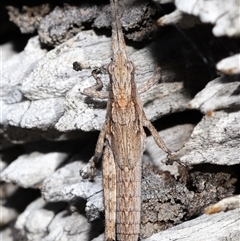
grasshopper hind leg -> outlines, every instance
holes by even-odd
[[[115,228],[116,224],[116,171],[113,153],[109,145],[106,145],[105,149],[104,149],[102,161],[103,179],[104,198],[105,216],[105,240],[108,241],[112,241],[116,240],[115,235],[116,237],[116,232]]]

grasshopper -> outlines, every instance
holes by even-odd
[[[126,51],[126,46],[121,24],[118,4],[118,0],[110,0],[112,17],[112,45],[113,57],[107,68],[110,78],[109,93],[100,92],[103,86],[101,79],[98,76],[98,71],[94,70],[92,74],[96,81],[95,85],[83,90],[83,94],[87,96],[101,99],[108,98],[106,118],[98,139],[94,156],[90,161],[91,165],[92,175],[95,168],[95,163],[102,157],[102,164],[105,216],[105,241],[111,241],[115,240],[122,241],[137,241],[139,236],[140,230],[141,198],[141,193],[142,157],[144,149],[146,135],[143,128],[144,127],[148,128],[158,146],[164,151],[170,155],[171,151],[166,146],[151,123],[146,117],[140,100],[139,95],[149,89],[154,84],[159,81],[161,74],[160,67],[154,74],[138,91],[134,79],[134,73],[135,69],[133,64],[128,58]]]

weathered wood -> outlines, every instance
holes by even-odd
[[[192,213],[194,217],[201,215],[195,202],[201,201],[201,211],[209,204],[208,199],[214,203],[226,196],[231,196],[234,191],[236,179],[239,181],[239,97],[239,42],[231,36],[239,36],[239,25],[235,24],[239,17],[237,1],[222,1],[220,5],[215,1],[183,1],[161,0],[159,5],[129,5],[123,14],[122,24],[127,38],[132,40],[151,39],[149,35],[155,28],[151,18],[155,11],[160,17],[163,25],[176,25],[176,27],[160,27],[160,34],[155,36],[156,44],[129,42],[127,51],[135,64],[137,85],[139,86],[153,74],[155,65],[160,64],[163,71],[162,81],[153,88],[140,96],[148,118],[155,120],[159,128],[165,128],[174,125],[193,123],[190,127],[183,126],[170,128],[160,133],[169,146],[178,149],[179,160],[201,170],[193,175],[194,184],[199,188],[201,199],[193,189],[189,194],[183,184],[177,180],[173,181],[167,172],[159,172],[158,168],[169,171],[184,183],[184,176],[178,165],[165,167],[161,161],[166,157],[149,143],[144,154],[144,162],[153,161],[158,167],[152,168],[146,167],[142,193],[146,199],[143,208],[141,236],[145,237],[168,227],[169,223],[183,223],[153,236],[153,240],[165,240],[176,239],[195,240],[201,237],[206,240],[238,240],[239,232],[239,211],[235,210],[208,216],[204,215],[190,221],[182,220],[182,214],[188,215],[190,211],[185,204],[194,196]],[[91,154],[80,142],[81,138],[86,137],[85,144],[93,137],[89,131],[100,130],[104,121],[106,102],[87,99],[79,92],[94,83],[90,69],[109,63],[111,57],[110,46],[110,38],[103,34],[110,25],[109,5],[97,5],[87,10],[88,26],[98,30],[98,34],[91,30],[83,30],[77,34],[77,28],[69,29],[70,17],[61,22],[61,29],[57,29],[57,37],[54,33],[57,21],[48,21],[42,30],[42,41],[52,46],[59,45],[50,50],[42,46],[38,36],[31,38],[23,51],[3,60],[1,95],[2,116],[1,121],[1,142],[3,150],[1,164],[1,176],[16,164],[16,159],[25,164],[22,154],[31,156],[28,144],[41,140],[43,145],[47,144],[46,139],[54,140],[43,156],[55,151],[56,141],[77,138],[79,142],[78,149],[65,151],[68,156],[75,155],[82,151]],[[21,213],[14,225],[15,213],[4,220],[11,223],[2,229],[3,239],[8,241],[27,239],[51,241],[56,239],[83,240],[91,229],[85,218],[77,213],[83,213],[91,223],[95,235],[91,234],[90,239],[100,234],[105,226],[102,222],[103,202],[101,175],[97,175],[96,181],[91,183],[81,180],[78,171],[84,164],[85,157],[82,153],[79,158],[69,160],[68,164],[61,162],[61,168],[54,170],[59,166],[29,158],[27,168],[22,170],[20,162],[7,181],[16,181],[15,190],[10,183],[1,184],[1,204]],[[18,21],[28,32],[40,27],[34,22],[38,17],[39,9],[26,9],[22,16],[15,16],[19,19],[24,19],[29,12],[28,21]],[[65,16],[81,11],[74,6],[64,6],[45,18],[56,20],[69,9]],[[18,186],[41,187],[41,194],[47,202],[41,200],[39,205],[35,197],[39,194],[36,189],[23,189]],[[167,191],[176,195],[176,188],[181,186],[181,190],[173,201],[164,200]],[[164,3],[176,3],[176,11],[162,16],[169,6]],[[205,117],[193,119],[194,111],[188,112],[188,107],[198,110]],[[74,61],[80,62],[82,70],[78,73],[71,69]],[[102,74],[104,90],[108,89],[108,80],[106,74]],[[39,171],[44,164],[52,168],[50,172]],[[226,172],[234,164],[233,175]],[[24,200],[13,196],[17,191]],[[28,202],[32,208],[23,211]],[[37,142],[35,151],[42,152]],[[214,24],[212,36],[209,24]],[[65,141],[66,147],[73,144],[69,141]],[[219,39],[215,37],[220,35],[229,37]],[[51,203],[59,208],[48,208]],[[103,234],[94,240],[103,240]],[[22,177],[23,172],[28,176],[28,180]],[[40,214],[42,223],[36,222]],[[4,58],[5,46],[1,46]],[[58,203],[63,201],[67,202],[66,206]],[[72,19],[80,20],[75,14]],[[8,43],[16,51],[15,45]],[[164,213],[164,209],[174,211]],[[216,175],[208,172],[213,169]],[[78,27],[84,27],[80,21]],[[73,31],[77,35],[71,38]],[[181,211],[183,207],[188,214]],[[181,128],[176,135],[175,130]],[[19,208],[22,201],[26,202]],[[128,4],[133,1],[124,1]]]
[[[224,74],[229,75],[233,75],[240,74],[240,68],[239,64],[240,60],[240,54],[235,54],[235,55],[222,59],[221,61],[217,63],[216,68]]]
[[[234,241],[238,241],[240,233],[239,229],[240,221],[240,209],[235,210],[224,213],[219,213],[211,216],[207,215],[203,215],[197,218],[179,225],[175,227],[157,234],[156,234],[149,238],[142,240],[145,241],[158,241],[160,240],[165,241],[171,241],[173,236],[184,241],[192,241],[202,239],[202,240],[217,241],[221,240]]]
[[[55,239],[62,240],[80,240],[87,241],[88,239],[91,227],[87,221],[85,217],[76,212],[68,211],[66,210],[62,211],[65,205],[64,203],[58,203],[47,205],[43,199],[39,198],[27,206],[25,210],[19,217],[16,223],[16,228],[22,231],[21,232],[16,239],[21,240],[22,237],[26,237],[28,241],[29,240],[35,240],[50,241]]]
[[[160,26],[175,25],[180,27],[184,29],[186,28],[190,28],[196,25],[201,23],[199,19],[196,17],[192,15],[188,14],[186,14],[177,9],[176,10],[170,13],[171,14],[166,14],[162,17],[158,19],[157,24]]]
[[[239,111],[230,113],[229,114],[223,111],[219,111],[217,112],[213,112],[213,116],[208,116],[206,115],[203,119],[194,129],[190,139],[179,152],[179,157],[181,161],[187,164],[192,165],[207,163],[222,165],[231,165],[240,164],[239,153],[239,131],[240,113]]]
[[[37,152],[33,152],[28,155],[24,155],[20,156],[2,171],[1,176],[1,181],[10,182],[16,183],[19,187],[30,188],[28,187],[37,188],[41,184],[44,179],[50,175],[66,160],[69,155],[66,153],[55,152],[44,154]]]
[[[211,23],[215,25],[212,31],[215,36],[219,37],[221,36],[238,37],[240,36],[239,17],[239,10],[238,12],[239,5],[239,1],[233,0],[230,1],[226,0],[220,2],[212,0],[211,1],[205,0],[192,0],[188,1],[180,0],[176,0],[175,3],[176,7],[182,12],[198,16],[203,23]]]
[[[230,197],[222,199],[222,200],[205,208],[205,210],[204,210],[206,214],[210,214],[219,213],[219,212],[232,210],[240,208],[240,195],[237,195]]]
[[[100,130],[103,123],[106,101],[99,101],[96,107],[101,108],[93,108],[93,104],[85,103],[83,97],[79,92],[95,81],[91,76],[89,69],[99,67],[108,63],[111,56],[110,47],[110,39],[104,36],[98,36],[92,31],[80,33],[74,38],[50,51],[46,54],[43,52],[39,54],[40,49],[37,37],[29,42],[22,54],[7,61],[4,65],[4,83],[3,88],[5,97],[3,102],[4,116],[4,123],[23,128],[37,128],[41,130],[46,130],[50,128],[55,128],[62,132],[73,130],[82,130],[86,131],[95,130]],[[182,83],[175,83],[158,84],[147,93],[141,95],[143,105],[147,104],[146,109],[147,116],[151,119],[156,119],[161,115],[166,115],[170,109],[174,112],[180,111],[187,108],[187,103],[189,99],[184,90]],[[135,64],[137,68],[136,75],[137,84],[140,85],[150,78],[154,70],[155,64],[151,56],[151,49],[150,46],[138,51],[131,48],[127,48],[127,52],[131,54],[131,59]],[[175,77],[175,73],[170,69],[163,69],[162,82],[169,81]],[[76,59],[82,64],[83,70],[78,75],[72,68],[72,64]],[[107,76],[102,74],[102,80],[106,89],[108,83]],[[93,45],[98,55],[98,59],[91,54]],[[12,80],[11,76],[22,76],[17,82]],[[17,91],[21,94],[18,98],[11,95]],[[21,101],[23,97],[32,101]],[[27,62],[19,61],[26,58]],[[6,87],[12,90],[6,91]],[[33,50],[36,49],[35,56]],[[16,68],[16,64],[20,65]]]

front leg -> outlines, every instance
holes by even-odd
[[[143,125],[148,128],[154,139],[157,145],[165,152],[169,155],[173,154],[172,153],[166,146],[164,142],[161,138],[157,131],[149,120],[144,116]]]
[[[101,80],[97,75],[98,74],[101,72],[100,69],[96,69],[92,71],[92,75],[95,79],[96,80],[96,84],[83,90],[82,94],[93,98],[106,99],[108,98],[108,93],[106,92],[101,92],[102,88],[103,88],[103,84]]]
[[[156,83],[158,82],[161,77],[161,68],[159,67],[158,66],[153,76],[142,86],[138,89],[138,93],[140,94],[145,92],[150,88]]]
[[[101,131],[99,135],[95,150],[94,156],[90,159],[89,163],[83,168],[79,170],[80,176],[85,179],[88,178],[91,180],[92,180],[94,176],[96,163],[97,163],[103,151],[106,134],[107,126],[105,123],[104,126]]]
[[[172,157],[172,152],[168,149],[158,133],[150,121],[146,118],[146,117],[144,113],[143,120],[143,125],[148,128],[156,143],[162,150],[168,154],[168,157]],[[153,76],[141,87],[138,91],[139,94],[143,93],[153,86],[154,84],[158,82],[161,77],[161,68],[159,67],[158,66]]]

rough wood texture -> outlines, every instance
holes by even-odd
[[[40,46],[35,44],[40,40],[36,38],[29,42],[22,54],[15,61],[11,59],[4,64],[4,83],[3,87],[4,99],[3,106],[5,123],[22,128],[37,128],[43,130],[54,128],[62,132],[74,130],[82,130],[86,131],[95,130],[100,130],[104,120],[106,101],[98,101],[96,108],[92,108],[92,104],[85,103],[84,98],[79,92],[93,83],[94,79],[92,78],[90,68],[100,67],[108,63],[111,57],[110,44],[110,38],[103,36],[97,36],[92,30],[80,33],[75,37],[46,54],[40,58],[38,50],[36,54],[39,60],[33,71],[31,71],[34,66],[30,61],[35,56],[29,56],[29,49],[36,49],[41,51]],[[189,99],[184,91],[182,83],[174,82],[175,83],[160,84],[153,88],[146,94],[142,94],[143,105],[146,105],[146,114],[151,119],[156,119],[160,116],[167,114],[170,108],[174,112],[187,108],[187,103]],[[153,59],[151,59],[151,48],[150,46],[138,51],[131,48],[126,49],[130,55],[131,59],[137,66],[136,75],[136,79],[138,86],[150,78],[154,71],[155,65]],[[174,70],[163,69],[163,74],[162,81],[170,81],[175,78]],[[80,75],[72,69],[72,64],[77,60],[83,66]],[[91,54],[93,45],[98,55],[97,59]],[[108,83],[107,75],[101,77],[106,87]],[[21,95],[18,98],[13,96],[13,90]],[[13,82],[12,76],[15,78],[20,75],[21,79],[17,79],[18,82]],[[19,62],[21,58],[29,61],[29,68],[25,61]],[[30,100],[21,102],[24,97]],[[12,105],[15,98],[16,106]],[[20,65],[15,69],[16,63]],[[6,91],[7,87],[11,90]],[[25,66],[23,69],[21,65]]]
[[[240,163],[239,156],[239,127],[240,115],[239,111],[230,113],[231,114],[221,111],[213,112],[213,116],[206,115],[203,119],[194,129],[190,139],[179,152],[178,156],[182,162],[192,165],[204,163],[209,163],[223,165],[234,165]],[[214,149],[212,148],[214,145]]]
[[[230,75],[240,74],[240,68],[239,64],[240,60],[240,54],[236,54],[236,55],[231,56],[222,60],[218,63],[217,64],[216,68],[224,74]]]
[[[89,236],[90,230],[90,225],[87,221],[85,217],[76,212],[73,212],[67,209],[63,211],[62,210],[66,205],[63,203],[58,203],[46,204],[41,197],[30,204],[25,210],[19,217],[15,225],[17,229],[21,231],[18,235],[17,240],[19,240],[23,237],[26,237],[27,240],[35,240],[48,241],[57,239],[60,240],[70,240],[68,241],[80,240],[87,241]]]
[[[154,120],[162,138],[167,140],[170,149],[176,150],[180,160],[194,168],[184,172],[176,163],[173,167],[164,165],[160,160],[165,160],[165,156],[149,142],[144,155],[144,163],[152,161],[157,166],[169,172],[160,172],[157,167],[145,166],[144,182],[142,187],[143,199],[143,210],[141,236],[146,237],[154,233],[159,232],[146,240],[169,240],[174,239],[195,240],[201,237],[205,240],[239,240],[239,209],[212,215],[201,215],[206,206],[234,193],[239,195],[239,145],[240,100],[239,95],[239,39],[233,37],[239,36],[239,24],[234,24],[239,20],[238,1],[206,1],[202,0],[188,1],[175,1],[176,11],[172,12],[174,1],[168,0],[160,0],[160,5],[148,4],[130,4],[123,14],[122,23],[127,38],[138,42],[127,42],[130,59],[135,63],[138,87],[152,75],[158,63],[163,69],[163,79],[146,93],[140,96],[148,118]],[[111,57],[110,40],[110,29],[109,6],[104,2],[84,8],[76,1],[75,5],[59,6],[52,5],[50,14],[43,17],[38,8],[26,7],[14,17],[26,31],[36,31],[41,25],[43,35],[30,38],[25,48],[19,53],[15,52],[17,48],[10,41],[1,46],[3,53],[1,96],[1,108],[2,112],[1,125],[1,176],[16,184],[1,182],[1,206],[9,215],[1,221],[6,225],[0,231],[4,241],[33,240],[103,240],[104,224],[102,190],[100,168],[94,183],[80,179],[79,171],[92,156],[97,134],[89,131],[100,130],[104,121],[106,102],[89,99],[81,95],[80,90],[95,83],[90,71],[109,62]],[[155,34],[155,43],[141,42],[141,40],[152,39],[151,33],[157,33],[152,18],[161,17],[159,34]],[[0,38],[14,40],[11,29],[6,31],[8,23],[4,22],[1,30]],[[43,161],[48,156],[55,152],[67,153],[67,161],[53,159]],[[79,73],[72,69],[74,61],[80,62],[82,69]],[[64,12],[67,17],[61,24],[61,28],[57,28],[57,21]],[[108,77],[103,73],[104,90],[108,89]],[[38,152],[41,158],[35,159],[34,153]],[[70,14],[83,13],[79,18]],[[17,35],[17,44],[23,36]],[[178,225],[164,231],[159,231],[174,225]],[[41,44],[45,41],[52,49]],[[175,187],[179,187],[182,191],[178,193]],[[24,168],[20,168],[24,163],[29,163]],[[228,38],[219,38],[215,36],[228,36]],[[18,10],[11,9],[13,15]],[[77,19],[78,24],[71,27]],[[19,186],[30,187],[25,190]],[[97,29],[97,35],[91,28]],[[176,180],[167,173],[173,174]],[[28,178],[23,177],[24,172]]]
[[[8,6],[7,8],[10,19],[10,21],[12,21],[19,27],[21,32],[24,33],[34,33],[39,27],[40,23],[46,14],[47,16],[51,10],[50,5],[48,4],[43,4],[43,5],[32,7],[23,6],[21,10],[13,6]]]
[[[215,25],[212,31],[215,36],[219,37],[221,36],[238,37],[240,36],[239,15],[239,0],[230,0],[232,1],[225,0],[220,2],[213,0],[210,1],[206,0],[192,0],[188,1],[180,0],[176,0],[175,3],[176,6],[180,11],[200,17],[201,22],[206,23],[211,23]]]
[[[234,191],[234,184],[236,180],[231,173],[231,169],[226,170],[216,167],[212,169],[208,166],[208,173],[203,173],[201,169],[196,168],[190,171],[185,181],[181,182],[177,181],[166,172],[156,172],[152,166],[144,165],[142,192],[142,202],[141,236],[146,237],[158,231],[182,222],[191,217],[201,214],[205,206],[215,202],[223,197],[232,195]],[[41,189],[42,195],[47,202],[57,202],[66,201],[71,203],[75,203],[84,198],[87,202],[85,210],[89,221],[93,221],[99,218],[104,209],[103,205],[102,184],[101,173],[99,170],[94,182],[90,182],[83,179],[79,180],[77,169],[83,167],[84,163],[76,161],[61,168],[44,181]],[[62,226],[57,230],[42,230],[38,232],[34,228],[29,235],[46,235],[46,232],[50,232],[49,236],[56,235],[61,232]],[[33,211],[29,207],[18,219],[17,228],[22,229],[20,225],[26,225],[23,217],[27,218]],[[40,214],[43,203],[39,198],[40,206],[34,203],[30,204],[32,208],[37,209]],[[194,191],[188,190],[187,185],[191,186]],[[51,218],[58,220],[60,214]],[[162,192],[156,192],[156,190],[162,190]]]
[[[196,25],[201,23],[199,19],[196,17],[195,16],[186,14],[177,9],[176,10],[170,13],[171,14],[166,14],[162,17],[158,19],[157,24],[160,26],[175,25],[180,27],[184,29],[186,28],[190,28]]]
[[[95,28],[110,28],[111,24],[110,17],[110,8],[109,6],[86,4],[87,3],[80,4],[77,1],[75,6],[67,4],[63,4],[63,6],[57,6],[52,10],[48,3],[35,7],[29,7],[23,6],[22,9],[12,6],[7,7],[10,18],[20,29],[22,33],[32,33],[37,30],[42,43],[52,46],[56,46],[67,41],[89,25]],[[152,39],[155,30],[152,17],[156,14],[156,9],[153,4],[144,2],[136,3],[129,1],[125,1],[126,6],[131,6],[131,11],[128,11],[127,7],[123,8],[123,16],[122,21],[124,29],[126,32],[126,37],[131,40],[139,41]]]
[[[176,237],[184,241],[192,241],[201,239],[204,240],[218,241],[221,240],[234,241],[238,241],[240,233],[239,228],[240,222],[239,213],[240,215],[240,210],[236,208],[236,210],[223,213],[216,214],[212,216],[204,215],[190,221],[188,221],[182,224],[170,229],[154,235],[152,237],[142,240],[145,241],[157,241],[161,240],[164,241],[168,241],[172,240],[172,237]]]
[[[211,214],[218,213],[222,211],[226,211],[235,209],[240,208],[240,195],[236,195],[232,197],[225,198],[218,202],[208,206],[208,207],[204,210],[206,214]]]
[[[6,168],[5,168],[1,174],[1,180],[6,182],[10,182],[17,183],[20,187],[29,188],[29,187],[36,188],[43,180],[54,172],[68,157],[67,153],[50,153],[44,154],[37,152],[33,152],[28,155],[24,155],[20,156],[14,161]],[[39,169],[41,171],[39,174]]]

